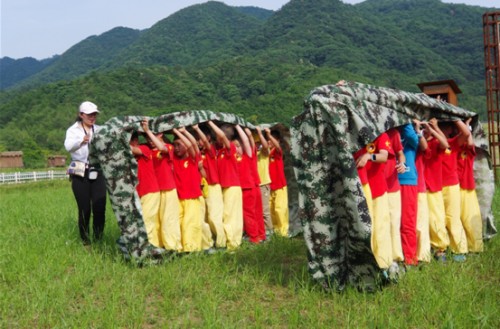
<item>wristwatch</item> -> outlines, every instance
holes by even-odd
[[[371,159],[372,161],[376,161],[376,154],[372,154]]]

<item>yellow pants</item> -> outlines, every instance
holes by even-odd
[[[429,210],[428,206],[427,193],[423,192],[419,192],[418,195],[417,223],[417,257],[418,261],[425,262],[431,262],[431,245],[429,231]]]
[[[373,212],[374,214],[373,207],[373,203],[371,191],[369,184],[368,183],[363,185],[362,184],[363,193],[364,191],[365,198],[367,202],[368,210],[371,217],[373,217]]]
[[[224,204],[223,217],[223,223],[226,236],[226,245],[229,250],[233,250],[237,248],[241,245],[243,230],[243,216],[242,193],[241,187],[237,186],[223,188],[222,191]]]
[[[458,184],[450,186],[445,186],[442,190],[446,216],[446,225],[450,239],[450,248],[453,253],[464,254],[468,252],[467,239],[460,217],[460,206],[461,202],[460,195],[460,189]]]
[[[224,204],[221,186],[218,183],[213,185],[207,185],[208,193],[206,198],[205,198],[207,214],[206,219],[210,227],[211,231],[215,237],[215,246],[219,248],[226,247],[226,235],[224,231],[223,218],[223,214]]]
[[[389,207],[387,193],[384,193],[383,195],[373,199],[373,211],[372,224],[371,243],[372,251],[375,257],[377,263],[381,269],[386,269],[393,263],[392,252],[391,225],[391,220],[389,212]]]
[[[153,193],[144,194],[140,199],[142,210],[142,215],[144,223],[148,238],[149,243],[157,247],[162,247],[161,241],[160,230],[159,208],[160,206],[160,192]]]
[[[200,217],[202,232],[202,249],[205,250],[212,248],[214,246],[214,242],[211,230],[209,225],[206,220],[207,220],[207,211],[205,198],[202,196],[199,197],[200,203]]]
[[[183,249],[184,252],[188,252],[201,251],[202,247],[202,236],[201,213],[201,207],[200,202],[198,198],[194,199],[188,199],[180,200],[180,216],[181,238]]]
[[[475,190],[468,190],[460,188],[461,202],[461,219],[467,238],[469,252],[483,252],[482,221],[478,199]]]
[[[446,228],[445,215],[445,209],[441,190],[437,192],[427,192],[427,196],[429,215],[429,229],[431,246],[437,251],[445,251],[448,247],[450,243],[448,233]]]
[[[399,191],[387,193],[389,205],[390,223],[391,230],[392,250],[392,257],[393,261],[400,262],[404,260],[404,257],[402,249],[401,234],[400,230],[401,228],[401,192]]]
[[[270,198],[270,211],[273,224],[274,231],[281,236],[288,237],[289,221],[289,214],[288,201],[287,186],[283,187],[283,188],[271,191]]]
[[[165,249],[175,251],[182,251],[179,211],[179,201],[176,188],[171,190],[160,192],[160,199],[159,214],[161,238],[162,244]]]

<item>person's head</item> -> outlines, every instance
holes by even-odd
[[[281,133],[277,130],[271,130],[271,136],[273,136],[277,141],[281,141]]]
[[[138,132],[136,131],[134,131],[131,136],[129,144],[132,146],[137,146],[139,143],[139,139]]]
[[[94,125],[98,114],[99,114],[99,110],[95,104],[89,101],[85,101],[80,104],[79,109],[77,120],[78,121],[82,122],[85,126],[90,127]]]
[[[235,138],[235,129],[233,125],[229,124],[222,124],[220,128],[224,133],[228,140],[233,141]]]
[[[187,148],[183,141],[177,136],[175,136],[174,139],[173,144],[174,154],[179,158],[185,158],[187,155]]]
[[[447,138],[450,138],[456,135],[455,124],[454,126],[453,122],[439,122],[439,127],[443,133]]]
[[[242,145],[239,139],[235,139],[233,142],[235,146],[236,150],[236,153],[241,156],[243,153]]]

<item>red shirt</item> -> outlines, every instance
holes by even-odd
[[[163,191],[175,189],[176,187],[172,166],[173,152],[173,146],[170,144],[165,144],[168,150],[168,153],[164,154],[158,150],[153,150],[153,163],[160,191]]]
[[[177,188],[178,196],[180,200],[191,199],[196,199],[202,195],[201,188],[201,175],[198,168],[198,164],[201,159],[200,155],[197,155],[194,159],[189,156],[183,159],[180,158],[174,155],[173,160],[174,175]]]
[[[252,174],[254,181],[256,185],[254,186],[260,186],[261,182],[258,170],[258,156],[256,147],[254,145],[253,153],[251,169]]]
[[[283,155],[282,151],[276,148],[272,148],[269,155],[269,171],[271,179],[270,188],[272,191],[280,189],[288,185],[287,184],[284,169]]]
[[[434,138],[427,142],[429,151],[424,157],[424,162],[425,166],[424,173],[427,190],[431,192],[438,192],[442,190],[442,155],[444,151],[440,146],[440,142]]]
[[[396,128],[392,128],[386,132],[388,136],[391,143],[391,149],[389,153],[385,168],[386,179],[387,181],[387,192],[395,192],[400,190],[400,185],[396,168],[397,161],[396,156],[397,152],[403,151],[403,147],[401,141],[401,137],[399,132]]]
[[[159,187],[155,173],[153,162],[153,153],[149,146],[145,144],[141,144],[137,146],[139,147],[143,154],[139,156],[135,156],[138,166],[138,172],[137,176],[138,180],[138,184],[136,188],[139,198],[149,193],[154,193],[160,191]]]
[[[443,186],[451,186],[459,184],[458,174],[457,167],[457,155],[460,150],[460,146],[458,142],[458,135],[453,138],[448,139],[449,148],[444,151],[442,158],[443,163],[442,166],[442,178]]]
[[[215,146],[211,144],[210,149],[204,151],[204,152],[201,156],[201,157],[203,161],[203,167],[206,173],[206,180],[209,185],[219,184],[219,176],[217,168],[216,153]]]
[[[217,150],[217,163],[219,175],[220,184],[222,188],[225,188],[233,186],[241,186],[240,183],[238,168],[236,161],[236,149],[235,145],[231,142],[229,150],[224,147]]]
[[[373,199],[382,195],[387,192],[387,182],[385,173],[385,169],[386,163],[380,163],[368,161],[366,165],[368,178],[370,187],[372,194]],[[392,150],[391,143],[387,134],[388,133],[383,133],[375,139],[373,143],[367,145],[367,148],[375,147],[375,151],[372,153],[379,153],[380,150],[385,150],[390,153]]]
[[[247,154],[243,153],[242,155],[237,155],[236,160],[237,158],[237,163],[239,170],[241,188],[244,189],[249,189],[255,187],[255,183],[253,175],[251,169],[252,163],[253,165],[252,159]]]
[[[358,174],[359,177],[362,185],[365,185],[369,183],[366,169],[366,165],[363,167],[361,167],[357,168]],[[367,153],[367,148],[365,147],[361,149],[354,153],[354,159],[355,161],[360,157],[366,153]]]
[[[471,190],[475,189],[475,181],[473,171],[474,160],[476,155],[474,144],[470,148],[466,143],[461,147],[461,151],[458,153],[457,166],[458,173],[460,185],[461,189]]]
[[[425,175],[425,163],[424,159],[425,157],[429,157],[430,151],[429,147],[425,151],[421,151],[419,150],[416,155],[415,164],[415,168],[416,166],[418,180],[417,181],[417,189],[418,193],[425,193],[427,189],[426,190]]]

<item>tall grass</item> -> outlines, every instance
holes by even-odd
[[[180,257],[158,265],[139,268],[123,260],[115,245],[119,232],[110,207],[103,241],[86,248],[80,243],[76,222],[76,206],[67,180],[0,187],[0,253],[0,322],[3,328],[276,328],[500,328],[500,236],[486,243],[484,254],[470,256],[465,263],[430,264],[409,272],[400,282],[374,294],[362,294],[351,288],[341,293],[325,293],[312,282],[307,271],[306,249],[302,238],[273,238],[270,242],[256,246],[244,245],[234,253],[203,254]],[[494,214],[499,218],[500,195],[495,192]]]

